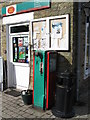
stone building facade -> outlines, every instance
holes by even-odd
[[[74,80],[75,86],[76,88],[77,71],[77,58],[78,53],[77,49],[78,45],[78,14],[79,16],[78,7],[79,4],[78,3],[66,2],[51,2],[51,6],[50,8],[37,11],[34,11],[34,19],[47,17],[54,16],[58,16],[62,15],[69,14],[70,21],[68,22],[70,22],[69,27],[69,34],[70,38],[69,36],[70,47],[69,51],[64,51],[60,52],[58,51],[57,69],[57,73],[59,76],[61,72],[66,72],[64,71],[71,72],[73,73],[75,77],[74,76],[75,82]],[[80,57],[79,55],[80,63],[79,65],[80,71],[79,75],[80,74],[79,82],[81,85],[81,83],[84,78],[84,65],[85,49],[85,14],[83,8],[80,10],[82,10],[80,14],[81,14],[81,22],[80,20],[81,27],[80,40],[81,38],[80,47]],[[5,51],[7,50],[6,45],[6,26],[2,25],[1,28],[1,54],[6,62],[7,59],[7,56]],[[31,82],[33,78],[33,54],[31,54],[31,74],[30,78],[31,76]],[[6,6],[11,4],[15,4],[13,3],[9,3],[5,4],[6,3],[2,4],[2,6]]]

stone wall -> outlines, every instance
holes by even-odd
[[[0,39],[1,39],[0,43],[1,47],[0,45],[1,50],[0,48],[1,55],[6,61],[6,55],[4,55],[4,48],[6,51],[6,33],[5,26],[2,26],[2,17],[1,17],[0,18],[0,34],[1,38]],[[3,4],[0,4],[0,16],[1,16],[1,10]]]
[[[71,3],[59,3],[61,2],[57,3],[53,2],[52,4],[51,2],[51,8],[43,10],[36,11],[35,10],[34,15],[35,20],[36,18],[40,18],[54,16],[58,16],[68,14],[70,15],[70,40],[69,38],[70,42],[70,50],[67,52],[58,52],[58,60],[57,67],[58,65],[57,70],[58,73],[63,72],[67,70],[69,72],[73,71],[73,66],[72,68],[73,64],[72,65],[73,61],[72,63],[73,59],[72,57],[73,51],[73,3],[69,2]],[[2,26],[2,55],[6,61],[6,54],[5,56],[4,52],[6,49],[6,27],[4,26]],[[33,78],[33,65],[31,62],[31,82]],[[33,58],[31,55],[31,59],[33,62]],[[3,5],[6,6],[6,4]]]
[[[1,21],[2,17],[1,19],[1,13],[0,16],[0,57],[1,55]],[[1,12],[1,7],[2,7],[0,3],[0,14]]]
[[[52,2],[51,4],[51,8],[39,11],[35,11],[34,14],[35,19],[40,18],[48,17],[53,16],[58,16],[68,14],[70,15],[70,40],[69,38],[70,44],[70,50],[67,52],[58,52],[58,61],[57,66],[58,64],[57,71],[58,73],[63,72],[67,70],[69,72],[73,71],[72,70],[72,55],[73,49],[72,51],[73,47],[72,44],[73,46],[73,3],[69,2],[71,3],[65,2],[67,3],[62,2],[64,3],[58,2]]]
[[[7,60],[6,49],[6,26],[4,25],[2,25],[1,30],[2,31],[1,36],[1,54],[5,61]]]
[[[1,27],[1,55],[4,59],[6,61],[7,60],[6,49],[6,26],[4,25],[2,25],[2,18],[1,21],[1,25],[0,23]],[[0,14],[1,12],[1,8],[4,7],[14,4],[16,4],[24,1],[26,0],[15,0],[10,2],[9,0],[8,1],[1,4],[0,5]]]
[[[78,3],[61,2],[57,3],[59,2],[52,2],[51,5],[52,6],[48,9],[41,10],[37,11],[34,11],[34,17],[35,19],[40,18],[55,16],[58,16],[68,14],[70,15],[70,40],[69,38],[70,44],[70,48],[68,52],[58,52],[57,71],[57,72],[60,76],[60,72],[63,72],[67,70],[68,72],[72,72],[71,71],[75,74],[76,74],[77,66],[77,51],[78,31],[77,27],[78,29]],[[81,61],[80,65],[81,71],[80,77],[81,75],[81,80],[83,79],[84,69],[84,54],[85,46],[84,42],[85,38],[85,18],[84,20],[85,16],[83,11],[82,9],[82,13],[81,28],[82,28],[81,31],[82,35],[81,36],[82,41],[81,39]],[[2,32],[2,36],[1,34],[2,40],[2,44],[1,42],[2,48],[2,55],[6,61],[6,54],[4,54],[4,52],[6,49],[6,27],[4,26],[2,26],[1,30]],[[31,81],[33,80],[33,64],[31,61]],[[31,53],[31,60],[32,62],[33,60],[33,56]],[[3,5],[6,6],[6,4]]]

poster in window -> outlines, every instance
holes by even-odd
[[[67,50],[68,48],[68,33],[67,28],[68,30],[67,25],[66,17],[64,18],[60,18],[56,19],[58,18],[55,19],[51,19],[50,22],[51,26],[50,33],[51,31],[51,36],[50,40],[51,40],[50,44],[50,48],[56,50]]]
[[[52,26],[52,37],[59,38],[61,39],[62,37],[62,23],[61,22],[59,23],[53,23]]]
[[[23,46],[28,46],[28,37],[24,37]]]
[[[15,59],[17,59],[17,47],[15,47]]]
[[[25,51],[25,47],[19,47],[19,59],[25,60],[25,56],[26,52]]]
[[[34,50],[39,49],[45,49],[46,45],[46,21],[38,21],[37,23],[37,21],[33,23],[33,40],[34,46]]]
[[[23,46],[23,38],[18,38],[18,44],[19,48],[21,46]]]

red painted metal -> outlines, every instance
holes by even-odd
[[[3,14],[3,17],[6,17],[6,14]]]
[[[14,13],[15,9],[12,5],[11,7],[8,8],[7,12],[10,14]]]
[[[47,89],[46,102],[46,109],[48,109],[48,103],[49,91],[49,52],[47,52]]]
[[[35,61],[35,52],[33,52],[33,93],[32,102],[34,105],[34,73]]]

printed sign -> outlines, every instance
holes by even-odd
[[[15,47],[15,59],[17,59],[17,47]]]
[[[47,45],[46,47],[47,43],[46,45],[46,21],[40,21],[38,22],[34,22],[33,25],[33,37],[34,47],[35,51],[37,49],[46,49]]]
[[[23,46],[23,38],[18,38],[18,46]]]
[[[62,18],[63,19],[59,18],[58,19],[56,18],[51,19],[50,23],[51,21],[51,27],[50,31],[51,35],[50,42],[51,40],[50,44],[50,48],[54,50],[68,50],[69,43],[68,45],[69,41],[68,43],[69,38],[68,35],[69,34],[68,27],[69,26],[68,15],[67,16]]]
[[[56,38],[60,38],[61,40],[62,36],[62,23],[61,22],[59,23],[53,23],[52,26],[52,34],[53,32],[52,37]]]
[[[28,46],[28,37],[24,37],[23,46]]]
[[[19,47],[19,59],[25,59],[25,47]]]
[[[46,9],[50,7],[50,0],[44,0],[46,1],[40,0],[29,0],[31,1],[22,2],[18,4],[9,6],[7,7],[2,7],[2,16],[5,16],[10,15],[23,13],[27,12],[31,11],[29,12],[38,10],[42,9]],[[8,1],[10,0],[5,0]],[[14,1],[16,0],[11,0]]]
[[[6,7],[6,15],[9,15],[16,14],[16,5],[13,5]]]

